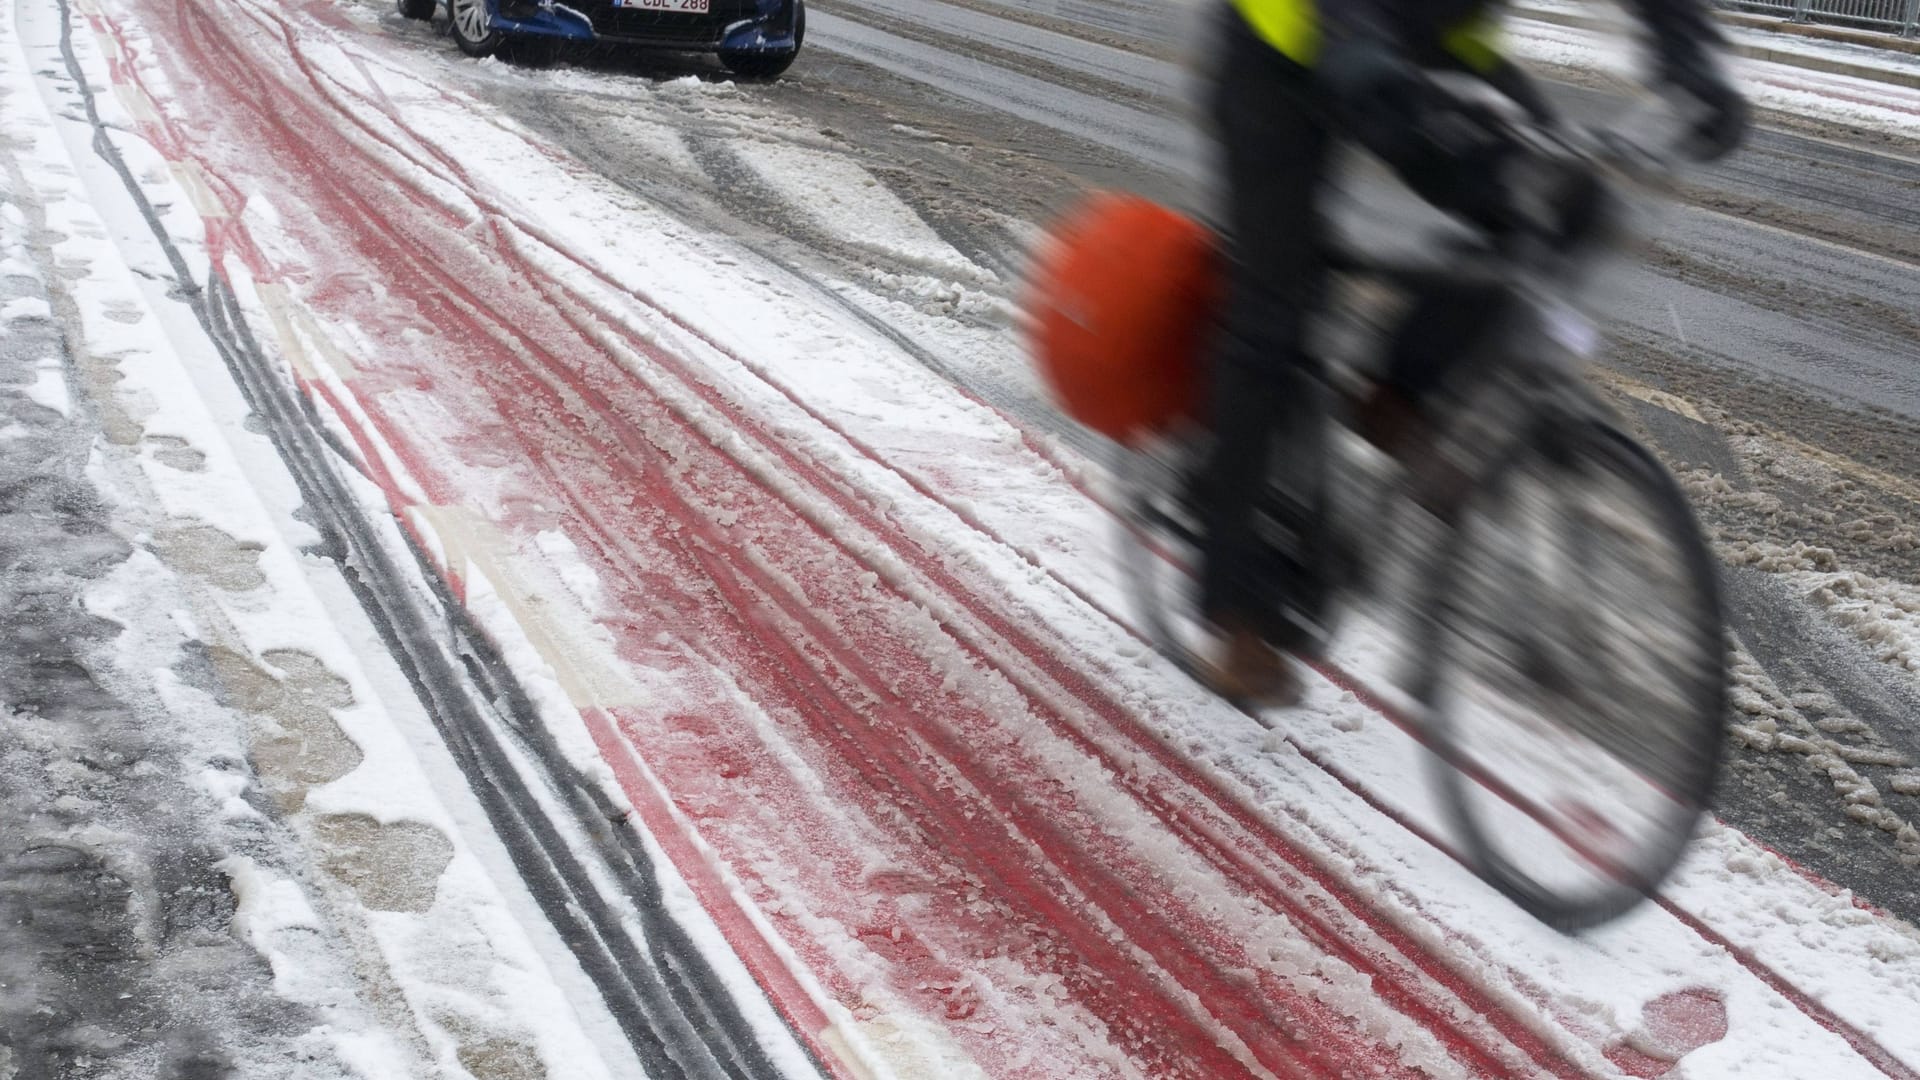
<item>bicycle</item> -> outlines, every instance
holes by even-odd
[[[1485,348],[1460,359],[1429,404],[1424,453],[1389,457],[1353,432],[1352,409],[1370,384],[1361,364],[1336,357],[1335,424],[1324,462],[1311,463],[1314,535],[1294,535],[1276,525],[1288,515],[1261,514],[1274,571],[1309,569],[1329,588],[1318,606],[1322,648],[1341,613],[1368,604],[1383,608],[1413,657],[1402,687],[1416,704],[1414,732],[1433,752],[1435,780],[1468,867],[1536,919],[1569,933],[1609,921],[1652,894],[1677,864],[1710,800],[1721,757],[1728,680],[1716,565],[1678,483],[1649,450],[1621,428],[1584,376],[1600,342],[1596,324],[1572,302],[1617,232],[1599,225],[1576,245],[1528,234],[1426,263],[1340,254],[1331,261],[1350,298],[1332,312],[1332,326],[1368,329],[1357,295],[1415,296],[1468,283],[1501,291],[1508,311]],[[1200,539],[1186,491],[1203,440],[1191,429],[1121,450],[1124,546],[1147,634],[1163,655],[1193,674],[1204,646],[1191,577]],[[1665,162],[1620,138],[1530,131],[1525,134],[1562,175],[1611,173],[1658,180]],[[1262,501],[1298,497],[1271,480]],[[1613,208],[1612,188],[1596,185],[1595,196]]]

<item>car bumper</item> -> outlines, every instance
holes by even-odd
[[[578,41],[686,51],[783,51],[797,48],[792,0],[711,0],[709,13],[693,15],[616,6],[612,0],[501,0],[493,25],[505,33],[549,36]]]

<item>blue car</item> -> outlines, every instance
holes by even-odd
[[[729,70],[743,77],[761,79],[777,77],[796,59],[805,33],[804,0],[396,0],[400,13],[408,18],[430,20],[441,3],[448,9],[452,35],[459,48],[470,56],[485,57],[510,44],[546,46],[576,43],[715,54]]]

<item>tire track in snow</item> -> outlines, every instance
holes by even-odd
[[[1175,959],[1185,959],[1185,949],[1176,949],[1179,955],[1175,955]],[[449,284],[457,284],[457,282],[449,282]]]
[[[1187,961],[1186,952],[1180,940],[1174,939],[1169,946],[1163,945],[1162,952],[1176,962],[1183,963]],[[508,405],[519,400],[530,392],[537,392],[538,387],[520,386],[502,396],[502,405]],[[644,448],[644,439],[630,438],[625,449],[630,453]],[[570,415],[569,405],[559,402],[552,402],[553,407],[557,415]],[[609,452],[605,456],[610,460],[619,460],[621,456],[617,448],[608,448]],[[578,385],[570,385],[564,389],[578,394],[581,389]],[[617,418],[610,415],[603,415],[601,419],[605,422],[616,422]],[[522,348],[531,348],[530,342],[521,342]],[[911,775],[913,771],[910,762],[906,774]],[[554,302],[558,297],[548,296],[548,302]],[[530,424],[534,417],[522,417]],[[454,283],[448,282],[451,287],[458,288]],[[1122,1012],[1114,1014],[1118,1016],[1126,1015]],[[638,480],[641,478],[635,477],[629,479]],[[521,425],[515,425],[516,431]],[[849,659],[843,655],[842,660]]]
[[[108,136],[70,43],[71,17],[68,0],[61,0],[64,55],[96,131],[95,150],[113,166],[168,254],[180,288],[275,442],[340,562],[356,571],[344,575],[418,692],[535,899],[595,983],[643,1062],[660,1076],[741,1080],[779,1075],[689,937],[665,914],[657,871],[637,838],[623,830],[590,829],[570,840],[554,822],[529,785],[545,785],[580,823],[620,817],[602,793],[571,767],[536,717],[536,709],[489,640],[480,634],[432,570],[409,569],[395,550],[397,538],[368,520],[344,478],[336,470],[318,415],[254,341],[230,286],[216,272],[202,289]],[[176,11],[187,48],[200,57],[201,71],[219,79],[224,68],[198,47],[207,27],[189,4]],[[632,905],[614,905],[601,893],[586,858],[620,882]],[[629,913],[638,914],[645,944],[634,943],[628,929]],[[518,764],[522,753],[535,760],[533,770]]]
[[[1745,950],[1730,947],[1729,952],[1762,981],[1780,991],[1820,1025],[1840,1035],[1883,1071],[1893,1070],[1890,1075],[1905,1076],[1904,1067],[1871,1037],[1823,1007]],[[909,475],[901,472],[902,477],[922,495],[945,506],[971,527],[1004,544],[996,534],[971,515]],[[805,406],[794,392],[769,378],[796,406],[805,410],[816,420],[845,437],[870,459],[892,469],[880,456],[834,425],[830,419]],[[1326,762],[1302,748],[1304,752],[1348,788],[1368,802],[1379,806],[1378,801],[1349,778],[1341,775]],[[1662,900],[1662,906],[1690,927],[1699,928],[1699,921],[1669,900]],[[1344,673],[1329,665],[1322,673],[1336,683],[1350,689],[1363,690]],[[1057,584],[1097,608],[1091,600],[1057,575],[1049,574]],[[1393,711],[1371,695],[1362,693],[1372,707],[1393,719]],[[1444,845],[1436,843],[1436,847],[1460,861],[1457,854]],[[1716,934],[1702,933],[1710,940],[1724,945],[1724,939]],[[1411,823],[1401,820],[1416,835],[1427,835]],[[1402,718],[1397,721],[1404,729],[1412,726]],[[648,302],[643,295],[634,294],[636,299]],[[1025,434],[1025,425],[1013,421]],[[1115,621],[1125,625],[1125,619],[1114,617]],[[1030,559],[1036,569],[1044,569]],[[735,357],[743,365],[747,360]]]
[[[871,460],[885,467],[892,468],[869,448],[859,444],[858,440],[841,430],[828,418],[806,406],[790,388],[779,384],[764,372],[756,370],[760,376],[767,379],[798,408],[805,410],[810,417],[850,442]],[[913,477],[902,475],[924,497],[947,506],[978,531],[991,535],[991,532],[964,512],[955,509],[944,499]],[[1023,648],[1027,656],[1043,664],[1047,663],[1052,654],[1051,650],[1041,645],[1030,643]],[[904,546],[917,546],[918,541],[903,534],[891,541],[894,550],[900,550]],[[683,370],[680,374],[682,381],[698,390],[705,386],[698,378],[689,371]],[[967,589],[955,582],[946,582],[946,590],[950,596],[963,597]],[[736,415],[733,426],[737,431],[744,425],[754,425],[755,421],[744,415]],[[820,490],[840,490],[839,485],[831,480],[815,482]],[[1464,982],[1458,979],[1447,980],[1449,987],[1457,991],[1463,988]],[[710,404],[721,400],[709,388],[703,391]],[[803,467],[797,460],[789,455],[786,463],[795,471]],[[1119,710],[1119,705],[1108,700],[1105,707],[1109,713]],[[681,324],[680,328],[697,335],[701,332],[697,328]],[[547,290],[548,301],[559,304],[560,298]],[[606,285],[616,288],[624,288],[610,279],[603,279]],[[823,530],[830,529],[831,523],[826,522],[816,522],[817,526]],[[1283,891],[1282,896],[1298,893],[1297,883],[1296,887]],[[634,297],[651,306],[651,302],[641,295],[634,292]],[[1055,577],[1056,583],[1072,592],[1072,587]],[[774,440],[763,431],[763,440],[772,445]],[[388,143],[389,148],[404,153],[401,148]],[[442,158],[442,163],[451,168],[458,168]],[[708,339],[708,344],[716,348],[720,348],[719,344]],[[617,318],[611,313],[603,312],[606,318],[611,319]],[[747,364],[745,360],[736,356],[736,362]],[[1537,1054],[1545,1052],[1536,1047],[1534,1052]],[[401,122],[398,117],[394,117],[396,124]],[[1005,544],[997,537],[993,537],[996,541]],[[501,213],[497,207],[492,212]],[[1151,736],[1145,742],[1152,743]],[[848,510],[857,514],[857,510]],[[1405,951],[1404,942],[1401,949]]]
[[[1670,913],[1706,939],[1724,948],[1744,967],[1769,986],[1779,992],[1819,1025],[1840,1036],[1887,1075],[1904,1078],[1914,1074],[1872,1037],[1824,1007],[1748,951],[1733,945],[1672,901],[1664,898],[1658,902]],[[1442,841],[1402,817],[1391,812],[1351,777],[1345,776],[1322,757],[1297,744],[1303,753],[1355,794],[1465,866],[1463,858]],[[1321,673],[1337,684],[1357,692],[1375,710],[1394,719],[1394,711],[1337,668],[1328,664]],[[947,505],[958,517],[990,537],[1000,539],[961,508]],[[944,505],[949,502],[914,479],[903,474],[905,479],[927,497]],[[1092,601],[1066,581],[1050,574],[1058,585],[1092,605]],[[1536,990],[1529,995],[1545,1007],[1545,996]],[[866,447],[859,448],[875,461],[886,464]],[[1401,717],[1396,723],[1411,730],[1415,725]],[[813,417],[829,427],[834,427],[827,419],[817,414]],[[1126,619],[1108,613],[1115,621],[1125,625]],[[1026,426],[1010,419],[1018,428]]]
[[[405,248],[405,237],[389,231],[392,225],[377,219],[354,192],[360,189],[349,180],[345,183],[327,188],[334,196],[325,200],[346,221],[358,227],[363,242],[385,233],[383,238],[397,249]],[[463,283],[439,273],[443,286],[452,294],[460,298],[468,319],[484,321],[484,308],[477,298],[466,291]],[[436,275],[435,267],[417,258],[409,259],[403,249],[392,253],[398,260],[398,264],[390,264],[389,269],[409,271],[422,275],[420,280],[432,280]],[[494,353],[488,356],[489,362],[505,361],[509,366],[524,359],[509,349],[504,356]],[[268,97],[266,86],[255,86],[252,101],[276,100]],[[507,327],[477,328],[483,335],[490,331],[515,336],[517,332]],[[1163,1030],[1142,1031],[1143,1039],[1163,1038],[1167,1032]],[[327,170],[318,166],[317,162],[310,160],[305,163],[318,175],[325,175]],[[512,391],[517,400],[531,388],[524,385],[516,385]],[[1189,1046],[1211,1046],[1211,1040],[1192,1039]],[[520,347],[539,351],[537,346],[524,339],[518,342]],[[940,800],[928,792],[923,792],[927,802],[937,806]],[[1089,982],[1113,981],[1108,971]],[[1057,908],[1056,913],[1062,920],[1070,920],[1071,913]],[[1209,1068],[1199,1075],[1222,1075],[1217,1069]],[[1117,955],[1111,968],[1117,970],[1124,967]],[[276,125],[282,137],[291,135],[283,126]],[[480,348],[483,343],[478,340],[469,340],[468,345]],[[1125,1017],[1126,1010],[1115,1010],[1116,1018]],[[1214,1063],[1231,1069],[1230,1060]],[[1184,950],[1175,950],[1176,954],[1185,959]],[[1154,1016],[1150,1009],[1141,1018]],[[415,460],[416,467],[424,464],[423,460]],[[573,415],[563,410],[562,416]],[[915,771],[908,768],[907,773],[911,775]]]

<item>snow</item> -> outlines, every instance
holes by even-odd
[[[47,301],[38,297],[21,297],[0,304],[0,319],[8,323],[27,321],[47,321],[52,319],[52,309]]]
[[[242,422],[248,411],[197,324],[167,293],[172,272],[114,176],[90,151],[91,129],[63,119],[65,102],[30,112],[53,88],[29,79],[18,60],[44,54],[52,27],[44,12],[6,11],[4,21],[8,129],[22,139],[16,160],[45,216],[87,352],[78,364],[109,366],[118,378],[90,391],[93,407],[123,415],[139,443],[159,435],[196,454],[195,468],[180,469],[152,454],[111,452],[98,469],[138,542],[184,528],[194,543],[161,561],[143,551],[89,595],[88,606],[127,626],[126,647],[152,638],[158,692],[178,712],[208,708],[203,696],[167,676],[168,657],[186,645],[227,651],[263,685],[284,684],[330,705],[316,711],[269,704],[240,748],[232,731],[196,753],[214,755],[190,774],[217,817],[241,827],[263,820],[253,803],[273,781],[233,771],[233,762],[261,758],[271,740],[294,733],[307,755],[329,746],[335,759],[306,758],[334,778],[321,782],[302,770],[290,824],[333,876],[349,855],[328,848],[327,831],[343,821],[366,820],[375,838],[425,834],[447,850],[446,866],[420,883],[434,903],[419,912],[375,911],[347,879],[323,878],[313,865],[292,873],[239,854],[222,861],[236,899],[235,929],[273,964],[277,993],[327,1014],[313,1034],[369,1076],[416,1075],[420,1066],[375,1012],[347,954],[361,934],[429,1037],[445,1022],[527,1041],[553,1075],[600,1077],[614,1073],[544,969],[560,949],[533,943],[550,930],[509,914],[496,877],[481,870],[446,804],[448,789],[427,783],[403,729],[429,726],[411,697],[384,693],[398,678],[374,679],[367,663],[391,665],[383,651],[353,647],[340,627],[359,613],[321,603],[316,581],[339,571],[300,553],[319,536],[290,514],[299,503],[272,447]],[[156,205],[190,205],[165,168],[135,168]],[[187,611],[152,611],[156,580],[177,582],[188,598]],[[46,378],[61,378],[57,364],[30,393],[69,412]],[[75,38],[83,64],[104,67],[90,35]],[[113,119],[116,107],[102,97],[102,113]]]
[[[929,227],[922,218],[857,163],[834,151],[771,140],[739,143],[734,150],[781,199],[832,237],[950,277],[980,280],[984,274]]]
[[[1813,605],[1825,609],[1831,619],[1865,644],[1876,658],[1897,669],[1920,674],[1920,586],[1882,579],[1858,572],[1816,573],[1801,571],[1788,576]]]
[[[867,569],[849,583],[810,579],[772,551],[751,554],[768,588],[817,613],[826,641],[861,641],[857,620],[882,619],[949,695],[980,705],[977,725],[925,730],[974,740],[983,760],[1038,764],[1106,834],[1114,858],[1146,865],[1209,912],[1210,924],[1421,1070],[1461,1074],[1439,1037],[1379,1004],[1372,977],[1312,945],[1292,918],[1246,899],[1121,781],[1171,779],[1140,747],[1081,713],[1055,671],[1016,650],[938,574],[1038,636],[1061,666],[1087,676],[1394,929],[1426,947],[1581,1067],[1601,1072],[1606,1034],[1635,1031],[1648,1001],[1706,988],[1726,1003],[1729,1036],[1689,1055],[1674,1076],[1878,1076],[1838,1035],[1673,912],[1651,907],[1589,938],[1569,939],[1523,921],[1462,869],[1357,796],[1321,760],[1406,819],[1438,822],[1420,749],[1342,689],[1317,683],[1305,707],[1269,732],[1189,684],[1127,634],[1129,584],[1111,556],[1112,518],[1071,481],[1101,470],[970,394],[820,297],[828,288],[1009,395],[1033,392],[1017,339],[953,317],[1004,313],[996,276],[958,252],[871,172],[837,149],[798,141],[734,140],[729,150],[826,240],[869,251],[877,266],[862,280],[807,281],[602,179],[388,51],[303,30],[298,45],[416,194],[467,228],[487,227],[607,328],[599,343],[683,422]],[[422,712],[331,564],[302,554],[322,538],[295,514],[299,494],[191,316],[167,295],[171,269],[53,91],[27,73],[48,63],[49,16],[5,11],[5,115],[62,266],[85,267],[68,285],[86,358],[119,375],[102,390],[49,359],[24,394],[69,421],[78,395],[126,420],[134,448],[102,448],[101,477],[139,550],[86,596],[87,608],[127,628],[132,658],[163,674],[186,649],[226,649],[264,694],[295,686],[319,708],[242,718],[184,762],[209,815],[233,830],[286,821],[313,864],[235,853],[220,861],[236,902],[232,928],[272,966],[274,991],[320,1018],[308,1034],[357,1073],[385,1077],[454,1069],[475,1031],[529,1048],[550,1076],[635,1075],[564,948],[540,922]],[[698,642],[700,627],[655,639],[656,654],[623,653],[613,633],[620,606],[585,545],[544,516],[518,532],[490,512],[519,489],[510,461],[466,469],[463,505],[435,505],[416,462],[382,435],[355,376],[397,338],[316,313],[300,287],[261,282],[231,257],[222,261],[257,335],[326,400],[326,424],[360,456],[362,510],[398,540],[395,503],[534,703],[539,723],[618,810],[637,809],[618,767],[633,766],[739,911],[832,1022],[826,1037],[876,1076],[986,1076],[967,1035],[892,988],[858,932],[806,896],[805,866],[730,867],[635,746],[628,762],[609,762],[583,714],[625,707],[667,713],[723,700],[800,788],[829,789],[815,757]],[[1727,827],[1710,826],[1672,887],[1672,902],[1909,1062],[1920,1062],[1910,1006],[1920,995],[1920,938],[1826,889]],[[104,85],[131,63],[162,100],[101,97],[103,113],[198,276],[214,258],[189,210],[211,208],[139,135],[138,113],[170,111],[152,46],[128,18],[134,56],[77,34],[82,63]],[[1891,664],[1920,671],[1920,594],[1906,584],[1804,569],[1796,581]],[[1058,977],[994,956],[965,976],[992,1014],[1031,1028],[1035,1046],[1104,1047],[1098,1020],[1065,1003]],[[813,1072],[688,876],[667,875],[664,902],[739,996],[786,1076]],[[648,108],[725,108],[746,92],[689,78],[643,89],[629,123],[673,170],[700,171],[676,125]],[[326,776],[274,793],[242,764],[279,737],[334,750]],[[274,267],[308,258],[298,208],[250,193],[242,221]],[[887,834],[856,809],[827,808],[830,828],[875,881],[900,871]],[[380,400],[383,419],[429,435],[463,428],[442,394],[400,388]],[[797,924],[864,993],[856,1015],[779,928]],[[1579,35],[1525,32],[1533,56],[1582,65],[1611,62]],[[688,499],[712,525],[748,532],[752,514],[706,490]],[[1376,673],[1389,649],[1384,633],[1362,631],[1340,660]],[[154,673],[171,715],[207,706],[207,693]],[[857,494],[873,520],[856,522],[800,465]],[[46,301],[20,297],[0,309],[7,321],[53,319]],[[372,964],[398,993],[383,1006],[354,970]],[[666,840],[635,824],[656,865],[671,867]],[[406,125],[366,104],[373,90],[405,106]],[[658,430],[655,450],[691,459],[694,446]],[[958,774],[944,778],[956,799],[992,801]],[[190,528],[188,559],[154,539]],[[1213,1024],[1217,1041],[1252,1061],[1229,1026]],[[756,902],[744,870],[783,895]],[[1172,997],[1187,993],[1171,973],[1153,970]],[[741,422],[760,424],[778,440],[749,439]],[[1339,907],[1317,884],[1308,903]],[[1018,848],[1041,861],[1034,832]]]
[[[1080,555],[1103,550],[1107,521],[1057,481],[1058,471],[1018,450],[1017,434],[988,412],[954,399],[948,387],[856,331],[831,328],[816,310],[788,308],[782,320],[716,320],[713,314],[738,308],[737,275],[720,268],[752,261],[737,254],[717,258],[713,238],[687,236],[639,208],[602,212],[590,184],[559,218],[550,206],[531,206],[519,221],[554,237],[561,247],[592,265],[616,266],[620,251],[646,251],[645,274],[626,271],[620,281],[648,281],[648,300],[678,316],[666,325],[636,311],[603,285],[534,246],[529,250],[580,295],[588,295],[653,338],[693,351],[733,399],[750,403],[785,433],[810,433],[811,447],[913,526],[918,537],[988,586],[1009,588],[1009,599],[1095,656],[1120,650],[1111,626],[1037,576],[1028,555],[1118,607],[1125,592],[1098,561]],[[1488,957],[1488,974],[1515,969],[1537,973],[1607,970],[1616,995],[1581,1006],[1603,1028],[1625,1025],[1652,983],[1669,980],[1678,990],[1703,980],[1727,992],[1734,1030],[1717,1052],[1733,1055],[1723,1067],[1769,1072],[1814,1067],[1839,1076],[1853,1070],[1851,1050],[1817,1025],[1778,1018],[1765,1002],[1772,992],[1714,949],[1691,942],[1686,929],[1651,912],[1593,945],[1574,945],[1550,933],[1525,934],[1479,919],[1473,887],[1432,891],[1413,885],[1421,894],[1416,909],[1465,933]],[[1396,881],[1426,883],[1456,879],[1444,860],[1416,865],[1357,808],[1347,808],[1336,826],[1323,818],[1351,798],[1319,781],[1297,763],[1255,788],[1263,805],[1300,817],[1323,842],[1334,834],[1361,845],[1376,865],[1397,865]],[[1198,694],[1177,692],[1158,670],[1113,673],[1138,701],[1153,701],[1202,757],[1227,761],[1238,782],[1273,773],[1274,761],[1243,756],[1245,740]],[[1355,706],[1317,700],[1304,716],[1331,715],[1344,735],[1377,733],[1369,746],[1324,744],[1376,791],[1404,791],[1404,740],[1380,726],[1336,719]],[[758,477],[828,527],[845,531],[836,514],[787,481],[782,467],[747,451],[708,408],[661,381],[651,383],[752,466]],[[884,548],[862,548],[862,557],[944,622],[965,621],[936,594],[919,591],[918,576]],[[978,538],[946,509],[926,503],[904,477],[926,476],[936,458],[943,500],[983,519],[988,532]],[[779,307],[790,286],[764,268],[747,278],[769,282],[754,304]],[[795,189],[814,180],[814,162],[803,155],[785,155]],[[1153,860],[1178,869],[1184,854],[1144,838]],[[1788,937],[1761,939],[1761,955],[1798,949]],[[1815,963],[1802,975],[1817,983],[1828,983],[1839,970]],[[444,149],[473,148],[474,142],[429,130]],[[1317,791],[1310,812],[1299,795],[1280,797],[1293,784]],[[1087,766],[1062,757],[1054,768],[1061,776],[1084,772]],[[1050,754],[1029,729],[1015,738],[1044,756]],[[494,166],[505,168],[510,147],[486,148]],[[1013,348],[1000,344],[1001,364],[1019,363]],[[580,178],[553,174],[543,184],[583,183]],[[982,675],[962,665],[951,674],[971,681]],[[512,171],[543,167],[529,154]],[[1240,931],[1254,941],[1265,936],[1249,925]],[[878,462],[853,449],[857,444],[880,455]],[[831,429],[819,433],[817,418],[831,418]],[[725,345],[720,354],[699,336]],[[706,331],[690,339],[688,323]]]
[[[1747,93],[1760,107],[1910,137],[1920,114],[1920,89],[1844,74],[1833,74],[1776,60],[1735,59],[1732,66]],[[1543,64],[1637,80],[1643,73],[1644,61],[1627,35],[1624,19],[1613,30],[1590,30],[1526,18],[1527,7],[1592,15],[1591,8],[1533,1],[1507,22],[1508,36],[1517,55]],[[1884,69],[1910,75],[1917,69],[1909,55],[1758,30],[1728,28],[1734,41],[1779,53],[1796,53],[1818,61]]]
[[[48,358],[36,364],[36,382],[24,388],[25,395],[35,403],[64,417],[70,416],[71,400],[62,363],[58,358]]]
[[[598,576],[583,558],[578,548],[565,533],[555,530],[543,530],[536,535],[535,542],[542,556],[557,569],[566,588],[590,616],[599,614],[606,602],[605,590]]]

